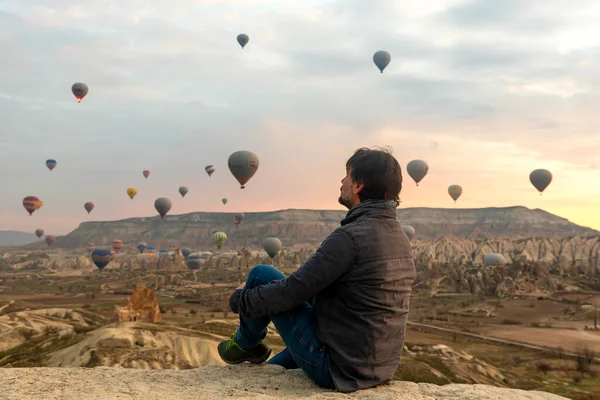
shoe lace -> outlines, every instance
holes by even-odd
[[[238,346],[236,342],[235,344],[235,331],[234,333],[230,335],[230,340],[228,344],[227,345],[226,349],[229,350],[234,346],[238,347],[239,349],[239,344]]]
[[[236,334],[234,331],[234,333],[230,335],[230,340],[227,345],[226,348],[226,350],[230,350],[233,346],[235,346],[239,349],[243,351],[247,351],[243,349],[235,342],[235,338]],[[259,342],[259,344],[263,344],[263,340],[261,339]]]

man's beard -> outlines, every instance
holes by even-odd
[[[349,209],[353,208],[352,207],[352,206],[348,200],[344,199],[344,198],[343,194],[341,194],[338,199],[338,202],[342,205]]]

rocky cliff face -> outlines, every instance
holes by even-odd
[[[299,210],[283,210],[270,212],[246,213],[246,218],[238,229],[233,223],[233,213],[210,213],[200,212],[181,215],[167,216],[164,220],[159,217],[126,219],[117,221],[95,222],[85,222],[68,235],[58,238],[53,247],[64,248],[84,248],[90,240],[99,245],[109,245],[116,237],[132,247],[142,241],[162,247],[173,247],[180,245],[203,247],[213,247],[211,233],[216,230],[225,231],[230,238],[225,247],[236,248],[245,246],[260,247],[263,239],[269,236],[278,236],[286,247],[297,245],[317,245],[338,226],[345,213],[341,211]],[[534,237],[561,237],[600,234],[600,232],[574,224],[565,219],[538,209],[532,210],[523,207],[510,207],[506,208],[452,209],[419,208],[397,209],[398,220],[403,224],[411,224],[416,230],[415,240],[430,240],[449,235],[471,239],[487,237],[521,238]],[[27,247],[35,248],[46,245],[37,243]]]

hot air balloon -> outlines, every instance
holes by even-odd
[[[386,51],[381,50],[374,53],[373,57],[373,61],[382,74],[384,72],[383,71],[389,64],[391,60],[391,55]]]
[[[189,257],[191,253],[191,249],[187,247],[183,247],[181,250],[181,253],[184,258],[188,258]]]
[[[407,165],[406,169],[408,173],[418,186],[419,182],[427,175],[428,171],[428,165],[425,161],[421,160],[411,160]]]
[[[506,260],[502,254],[496,253],[489,253],[484,255],[484,264],[487,265],[501,265],[506,264]]]
[[[227,204],[228,200],[227,198],[222,198],[222,202],[225,206]]]
[[[23,199],[22,203],[24,207],[29,213],[30,217],[33,213],[33,212],[39,209],[43,203],[40,199],[34,196],[28,196]]]
[[[93,251],[95,247],[95,243],[91,241],[89,243],[88,241],[88,245],[87,248],[89,252]]]
[[[146,253],[150,256],[154,256],[154,255],[156,251],[156,246],[152,245],[148,245],[146,249]]]
[[[131,200],[138,194],[138,192],[137,188],[133,187],[129,187],[126,191],[127,195],[129,196]]]
[[[47,235],[45,239],[45,243],[46,242],[48,246],[51,246],[56,240],[55,236],[51,235]]]
[[[205,168],[205,170],[209,176],[209,177],[213,174],[216,169],[213,165],[207,165]]]
[[[101,272],[115,257],[115,254],[108,249],[94,249],[91,254],[91,258],[93,262]]]
[[[234,215],[233,221],[237,228],[241,224],[245,217],[245,214],[243,213],[238,213]]]
[[[95,206],[93,202],[86,202],[84,205],[85,210],[89,213],[88,214],[93,210]]]
[[[414,228],[410,225],[402,225],[401,228],[403,231],[407,236],[409,240],[413,240],[412,239],[416,233]]]
[[[168,249],[163,249],[165,248],[161,249],[160,249],[158,253],[159,253],[159,258],[162,257],[167,256],[169,252]]]
[[[188,192],[188,188],[185,186],[180,186],[178,190],[182,197],[186,197],[185,196]]]
[[[217,231],[212,235],[213,241],[218,248],[220,249],[226,242],[228,238],[226,234],[223,232]]]
[[[273,259],[279,252],[282,248],[282,244],[280,240],[278,238],[272,237],[268,237],[270,238],[266,238],[263,242],[263,247],[271,259]]]
[[[88,91],[88,87],[86,84],[79,82],[72,84],[72,92],[75,96],[76,97],[78,102],[82,102],[80,101],[87,95]]]
[[[127,195],[133,200],[134,197],[138,194],[138,190],[137,189],[133,187],[129,187],[126,191]]]
[[[142,175],[143,173],[143,176],[147,179],[149,177],[150,173],[150,171],[148,170],[143,170]]]
[[[249,41],[249,36],[246,34],[242,33],[237,36],[237,41],[243,49],[245,46]]]
[[[36,229],[35,232],[36,236],[39,238],[44,235],[44,230],[42,229]]]
[[[241,185],[241,189],[245,188],[245,184],[251,179],[256,172],[259,166],[259,160],[256,154],[249,151],[237,151],[230,155],[228,162],[228,167],[233,175]]]
[[[461,196],[462,192],[463,191],[461,186],[456,184],[448,187],[448,192],[455,202]]]
[[[163,198],[160,198],[156,199],[154,205],[156,210],[163,219],[165,215],[169,212],[172,206],[172,203],[170,199],[162,197]]]
[[[123,246],[123,241],[118,239],[114,239],[111,244],[113,249],[114,249],[117,254],[122,248]]]
[[[539,191],[541,196],[543,191],[546,189],[551,182],[553,177],[551,172],[545,169],[537,169],[532,171],[530,175],[530,181],[535,188]]]
[[[212,257],[214,255],[209,251],[203,251],[201,255],[202,259],[208,259]]]
[[[202,261],[202,256],[199,254],[191,254],[186,258],[185,262],[188,269],[192,270],[196,270],[200,268],[202,264],[201,259]]]
[[[148,245],[144,242],[139,242],[137,246],[138,251],[139,249],[140,254],[143,253],[147,246]]]
[[[48,159],[47,161],[46,159],[46,164],[47,168],[51,171],[56,167],[57,163],[57,161],[53,159]]]

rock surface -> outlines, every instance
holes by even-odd
[[[207,334],[197,334],[193,336],[194,332],[171,327],[162,329],[158,325],[136,322],[126,322],[128,323],[111,324],[90,332],[84,340],[50,353],[45,356],[40,366],[53,367],[97,367],[101,366],[119,368],[132,368],[149,370],[166,369],[187,369],[210,365],[224,366],[225,364],[220,358],[217,351],[218,339]]]
[[[139,284],[133,291],[131,297],[125,299],[121,306],[115,306],[113,317],[113,321],[124,322],[130,322],[135,321],[155,323],[161,320],[160,308],[156,297],[148,286],[144,284]]]
[[[227,367],[209,366],[185,371],[167,370],[144,371],[140,370],[102,367],[88,369],[80,368],[3,368],[0,383],[1,399],[12,400],[22,399],[35,400],[78,400],[83,397],[92,400],[122,399],[127,400],[176,400],[277,399],[354,399],[387,400],[559,400],[565,397],[542,392],[507,389],[484,385],[453,384],[442,386],[395,381],[388,385],[351,394],[343,394],[317,387],[299,370],[287,371],[281,367],[268,365],[252,366],[247,364]]]
[[[66,236],[58,237],[52,248],[82,248],[91,240],[98,245],[109,245],[114,238],[120,238],[132,249],[140,240],[166,247],[184,244],[188,246],[213,248],[211,233],[215,230],[223,230],[228,236],[227,249],[249,246],[262,248],[262,240],[268,236],[278,236],[286,248],[295,245],[317,245],[338,226],[346,211],[302,210],[289,209],[281,211],[245,213],[245,219],[238,229],[232,222],[233,213],[198,212],[180,215],[168,215],[164,221],[159,217],[131,218],[117,221],[85,222]],[[403,224],[411,224],[416,230],[415,240],[429,240],[449,235],[465,238],[498,237],[524,238],[529,237],[562,237],[578,235],[596,235],[600,232],[574,224],[565,219],[538,209],[532,210],[520,207],[465,209],[416,208],[398,208],[397,213],[398,220]],[[44,242],[26,246],[30,248],[44,248]]]

